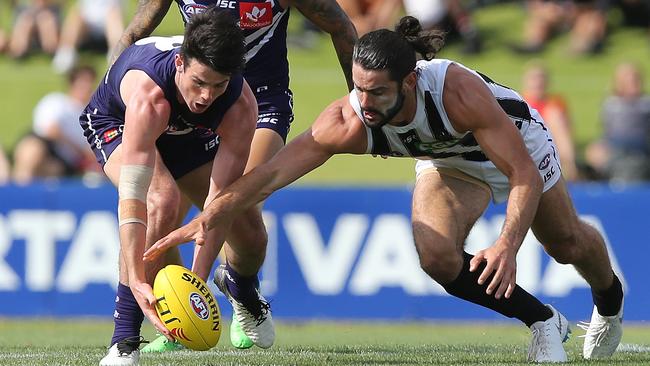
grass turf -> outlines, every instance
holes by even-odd
[[[204,352],[183,351],[164,355],[142,354],[141,365],[356,365],[364,364],[383,365],[509,365],[524,364],[530,335],[524,327],[509,324],[433,323],[401,323],[379,322],[372,323],[318,322],[301,323],[278,323],[277,328],[278,339],[270,350],[255,349],[240,351],[229,346],[227,328],[223,329],[222,338],[215,349]],[[73,319],[59,320],[37,319],[0,319],[0,365],[96,365],[106,351],[105,345],[111,333],[112,323],[102,319]],[[650,365],[650,328],[646,325],[626,325],[623,340],[626,349],[608,360],[586,362],[580,356],[582,340],[574,334],[566,345],[571,365]],[[151,339],[154,335],[152,328],[146,324],[143,334]],[[577,334],[583,333],[574,327]]]

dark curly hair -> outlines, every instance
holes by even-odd
[[[246,51],[244,36],[234,17],[226,11],[212,6],[202,13],[197,14],[192,17],[185,30],[184,38],[180,53],[186,60],[195,60],[222,74],[231,75],[242,71],[245,63],[244,56]]]
[[[391,79],[399,82],[415,68],[416,60],[416,53],[420,54],[423,59],[429,60],[434,58],[444,44],[445,33],[438,30],[424,31],[417,19],[411,16],[404,16],[397,24],[394,31],[382,29],[371,32],[361,37],[355,46],[352,61],[369,70],[379,70],[388,69]]]

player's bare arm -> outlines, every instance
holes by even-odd
[[[346,97],[334,102],[324,110],[311,127],[293,140],[283,148],[268,162],[259,166],[230,185],[211,202],[197,218],[158,241],[145,253],[145,260],[153,260],[168,248],[189,241],[205,238],[207,231],[212,229],[225,232],[235,216],[263,200],[277,190],[288,185],[326,162],[332,155],[343,153],[364,154],[367,144],[367,136],[362,124],[352,109]]]
[[[345,12],[341,9],[337,2],[333,0],[290,0],[291,5],[295,6],[302,14],[316,25],[322,30],[330,35],[348,86],[348,90],[352,90],[354,86],[351,73],[352,63],[352,56],[354,45],[357,40],[357,33],[352,23]]]
[[[252,140],[255,130],[257,118],[257,102],[248,84],[244,81],[242,88],[242,92],[238,99],[228,111],[225,115],[222,122],[216,131],[220,138],[219,148],[213,163],[212,175],[211,182],[216,190],[211,198],[209,195],[206,204],[210,202],[217,194],[228,186],[242,175],[249,155]]]
[[[136,12],[133,18],[124,31],[120,39],[116,45],[111,51],[111,55],[109,61],[109,65],[112,64],[125,49],[140,39],[149,36],[160,23],[165,16],[171,6],[172,0],[139,0]]]
[[[482,149],[499,170],[507,176],[511,187],[508,202],[505,222],[497,242],[491,247],[476,254],[471,264],[470,270],[474,271],[482,261],[487,261],[486,267],[479,278],[480,285],[495,273],[487,289],[487,293],[499,298],[503,295],[509,297],[515,287],[516,273],[516,255],[533,220],[542,191],[542,183],[541,178],[526,149],[520,133],[499,105],[487,87],[478,77],[456,65],[451,65],[448,69],[444,87],[443,102],[454,127],[460,132],[471,131]]]
[[[248,84],[244,81],[241,95],[225,115],[222,122],[216,131],[220,138],[219,147],[213,163],[209,191],[204,206],[208,205],[219,193],[237,179],[242,176],[249,156],[250,148],[256,125],[257,117],[257,102]],[[207,241],[214,245],[222,245],[227,230],[214,231],[209,241],[206,236],[208,231],[200,232],[198,236],[192,238],[197,245],[202,245]]]
[[[158,317],[154,307],[156,301],[150,285],[146,281],[144,264],[141,258],[145,248],[147,218],[146,195],[152,178],[155,161],[155,141],[165,131],[171,110],[162,90],[143,71],[133,70],[126,73],[120,86],[120,93],[126,106],[123,139],[121,146],[123,150],[118,188],[120,198],[118,208],[120,223],[119,227],[121,250],[127,269],[129,284],[140,307],[157,329],[169,338],[173,339]]]

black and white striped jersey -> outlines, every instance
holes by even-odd
[[[481,149],[471,132],[460,133],[454,129],[445,110],[442,100],[442,96],[446,72],[452,61],[444,59],[436,59],[429,61],[418,61],[416,68],[418,77],[416,90],[417,100],[417,107],[414,119],[408,124],[404,126],[385,125],[380,128],[370,128],[364,125],[368,136],[367,154],[402,157],[414,157],[420,159],[440,159],[457,157],[470,161],[482,162],[489,160]],[[536,124],[536,129],[546,130],[538,113],[527,104],[517,92],[493,81],[488,77],[455,62],[453,62],[478,76],[486,83],[499,104],[524,136],[531,123]],[[350,103],[361,120],[363,119],[360,104],[354,89],[350,94]]]

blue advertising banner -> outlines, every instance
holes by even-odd
[[[278,191],[266,203],[264,213],[269,239],[266,263],[262,271],[262,290],[272,302],[274,317],[288,319],[320,318],[325,319],[501,319],[500,315],[449,296],[421,270],[413,242],[410,222],[411,192],[409,187],[385,188],[299,188]],[[117,194],[111,185],[88,187],[79,182],[71,181],[62,183],[38,184],[25,187],[8,186],[0,188],[0,299],[0,316],[69,316],[86,315],[111,316],[117,276],[119,244],[116,214]],[[579,214],[604,235],[616,271],[626,286],[626,320],[650,321],[650,291],[644,259],[650,257],[650,248],[645,237],[650,203],[650,187],[644,186],[615,190],[603,185],[581,185],[572,187],[571,192]],[[587,320],[591,313],[591,294],[586,283],[571,266],[562,265],[550,260],[534,237],[529,233],[518,255],[518,283],[546,303],[552,303],[571,320]],[[504,219],[505,205],[491,206],[474,227],[467,240],[467,251],[473,252],[491,245],[497,237]],[[186,265],[191,262],[192,245],[183,245],[182,251]],[[229,314],[230,310],[224,298],[220,297],[223,313]]]

